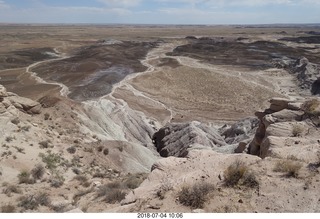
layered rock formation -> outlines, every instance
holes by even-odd
[[[283,157],[293,156],[299,159],[310,160],[316,160],[317,158],[316,153],[320,144],[320,137],[319,139],[320,130],[316,127],[319,125],[318,120],[319,120],[320,100],[315,99],[306,101],[303,103],[279,98],[271,99],[271,107],[263,112],[256,113],[260,120],[260,123],[254,138],[250,144],[249,143],[248,153],[259,156],[263,158],[270,156]]]

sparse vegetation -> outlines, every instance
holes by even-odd
[[[292,135],[293,137],[297,137],[301,136],[304,130],[303,126],[298,124],[294,124],[292,128]]]
[[[180,203],[186,206],[188,206],[195,209],[198,208],[203,208],[206,201],[207,201],[208,195],[214,188],[213,185],[203,182],[201,183],[197,183],[191,186],[183,186],[181,190],[178,194],[178,199]]]
[[[35,183],[34,179],[29,176],[31,176],[30,173],[31,172],[29,172],[25,170],[21,172],[18,176],[19,183],[21,184],[25,183],[23,184],[31,184]]]
[[[92,184],[88,181],[88,178],[86,176],[82,175],[78,175],[73,178],[81,183],[79,184],[82,185],[84,187],[88,187]]]
[[[6,142],[10,142],[14,140],[15,138],[16,137],[9,136],[8,135],[5,139]]]
[[[20,197],[19,200],[18,206],[23,208],[26,210],[36,210],[40,205],[43,206],[50,206],[51,202],[48,194],[46,193],[41,193],[37,195],[29,195]]]
[[[47,155],[46,155],[42,153],[39,154],[39,155],[42,159],[42,160],[46,165],[47,168],[52,171],[52,170],[56,169],[59,164],[60,164],[61,160],[61,156],[59,154],[53,153],[50,151],[49,150]]]
[[[108,203],[114,203],[119,202],[125,198],[126,194],[125,190],[122,187],[121,183],[119,182],[113,182],[102,186],[101,185],[97,191],[97,197],[104,197],[104,199],[102,199]]]
[[[51,186],[55,188],[58,188],[62,186],[65,180],[63,176],[60,173],[56,172],[49,180]]]
[[[148,174],[139,173],[141,174],[134,174],[129,176],[124,182],[124,184],[127,188],[132,189],[138,188],[142,182],[146,179],[147,175]]]
[[[6,205],[1,206],[1,212],[4,213],[15,213],[16,211],[16,207],[14,205],[10,204],[6,204]]]
[[[259,187],[259,183],[257,179],[256,178],[255,174],[252,172],[250,172],[246,171],[242,179],[242,185],[247,186],[245,187],[255,188]]]
[[[45,169],[42,164],[37,164],[31,171],[31,173],[34,179],[37,180],[41,179],[43,176],[45,172]]]
[[[276,172],[280,172],[285,173],[285,176],[288,177],[293,177],[297,178],[299,173],[300,168],[301,170],[302,165],[298,162],[290,160],[281,160],[277,162],[274,168],[275,173]]]

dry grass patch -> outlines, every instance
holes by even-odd
[[[6,188],[3,189],[3,193],[10,197],[12,193],[21,194],[22,192],[20,188],[16,185],[7,185]]]
[[[320,116],[319,105],[320,107],[320,101],[316,99],[311,99],[313,100],[309,100],[305,102],[302,106],[302,110],[308,115],[313,116]]]
[[[201,183],[197,183],[193,185],[185,186],[183,186],[181,190],[178,194],[178,199],[180,203],[186,206],[188,206],[195,209],[198,208],[203,208],[204,205],[208,198],[208,194],[214,189],[214,185],[207,183],[203,182]]]
[[[19,201],[18,206],[23,208],[26,210],[36,210],[40,205],[43,206],[48,206],[48,208],[51,204],[51,201],[48,194],[46,193],[40,193],[36,195],[29,195],[20,197],[18,200]]]
[[[134,189],[139,187],[142,182],[147,178],[147,174],[145,173],[139,173],[137,174],[129,175],[127,179],[123,182],[124,186],[130,189]]]
[[[104,199],[102,199],[108,203],[114,203],[119,202],[124,199],[127,193],[126,193],[124,188],[123,190],[123,185],[119,182],[112,182],[105,185],[100,186],[98,190],[97,191],[97,197],[104,197]]]
[[[241,185],[252,188],[255,188],[259,186],[259,183],[255,175],[252,171],[250,171],[246,164],[240,161],[236,161],[228,167],[224,172],[224,185],[228,187],[233,187],[237,185]]]
[[[298,124],[294,124],[292,127],[292,135],[293,137],[297,137],[302,136],[302,134],[304,130],[303,126]]]
[[[290,160],[281,160],[276,163],[274,169],[272,169],[276,172],[280,172],[285,173],[285,176],[288,177],[293,177],[297,178],[299,174],[299,173],[300,168],[301,170],[302,164],[296,161]]]

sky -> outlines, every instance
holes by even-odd
[[[320,23],[320,0],[0,0],[0,23],[86,23],[109,24],[203,24],[207,25],[224,24],[261,24],[290,23]]]

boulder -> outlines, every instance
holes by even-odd
[[[272,98],[270,101],[270,109],[276,112],[279,111],[280,111],[287,108],[289,103],[291,102],[290,100],[283,98]]]

